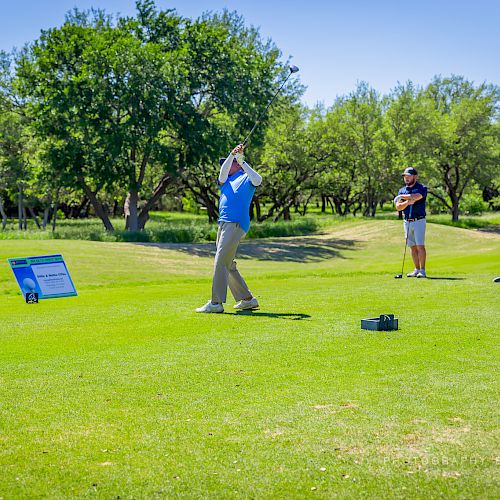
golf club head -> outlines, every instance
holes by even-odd
[[[402,274],[398,274],[393,277],[396,279],[402,279],[403,275],[402,277]]]
[[[290,68],[289,69],[291,73],[294,73],[299,71],[299,68],[297,66],[293,65],[292,65],[288,67]]]

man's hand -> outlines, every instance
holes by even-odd
[[[246,145],[240,144],[236,146],[231,152],[232,155],[235,156],[240,153],[241,154],[245,153],[244,152],[245,146]]]

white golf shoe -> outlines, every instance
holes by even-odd
[[[419,273],[419,271],[420,270],[416,269],[411,272],[407,274],[407,277],[417,277]]]
[[[196,309],[197,314],[198,313],[223,313],[224,309],[222,304],[214,304],[210,301],[208,301],[205,305]]]
[[[249,300],[242,300],[233,306],[234,308],[235,309],[240,310],[244,310],[255,309],[259,307],[259,303],[255,297],[253,297]]]
[[[426,274],[425,270],[422,269],[418,272],[417,277],[418,278],[425,278],[427,277]]]

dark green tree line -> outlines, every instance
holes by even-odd
[[[68,217],[91,212],[99,217],[108,231],[114,230],[112,217],[123,213],[127,230],[143,230],[151,212],[168,198],[175,198],[177,207],[184,195],[206,211],[210,222],[218,217],[218,159],[244,138],[288,71],[278,48],[234,12],[210,13],[193,20],[181,17],[173,10],[159,10],[152,0],[140,0],[135,16],[115,19],[99,10],[69,12],[64,25],[48,30],[18,53],[0,55],[0,214],[5,228],[8,207],[12,212],[15,203],[21,229],[30,217],[39,228],[55,223],[59,207]],[[265,178],[252,203],[252,216],[258,220],[290,218],[294,212],[304,214],[314,199],[338,214],[374,216],[379,206],[391,200],[401,185],[400,171],[409,164],[417,167],[435,203],[457,220],[465,197],[481,193],[492,208],[499,207],[500,173],[499,87],[485,83],[476,85],[460,76],[437,77],[423,89],[410,83],[399,85],[385,97],[364,82],[346,96],[339,97],[331,107],[308,109],[298,103],[303,89],[298,79],[291,80],[255,133],[249,145],[247,159]]]

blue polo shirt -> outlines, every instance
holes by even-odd
[[[426,212],[425,207],[427,192],[427,187],[417,182],[411,187],[405,186],[399,190],[398,194],[415,194],[419,193],[423,197],[412,205],[407,206],[404,210],[404,218],[406,219],[410,218],[410,208],[411,210],[411,218],[417,218],[426,216]]]
[[[256,188],[251,182],[244,170],[239,170],[228,178],[225,183],[219,186],[221,193],[219,203],[219,222],[237,222],[245,232],[248,232],[250,225],[250,219],[249,210],[252,199],[255,192]]]

